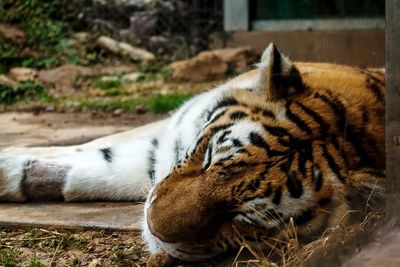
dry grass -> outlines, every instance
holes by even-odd
[[[372,232],[381,221],[382,217],[382,213],[374,212],[369,212],[361,222],[351,225],[341,224],[326,230],[321,237],[309,243],[304,244],[297,236],[295,226],[291,220],[286,227],[287,239],[278,239],[270,238],[259,242],[263,244],[252,245],[244,243],[240,249],[233,262],[232,266],[236,267],[243,266],[254,266],[271,267],[284,266],[318,266],[318,261],[322,259],[327,259],[326,256],[335,253],[340,253],[337,248],[345,248],[350,246],[359,236]],[[245,251],[249,253],[252,259],[240,260]],[[265,246],[270,249],[265,250]]]
[[[376,213],[372,212],[367,214],[361,223],[350,225],[338,225],[329,229],[318,239],[310,243],[303,245],[296,241],[294,246],[288,247],[287,256],[287,266],[300,266],[314,259],[320,258],[335,250],[334,247],[345,247],[349,245],[360,235],[370,233],[375,228],[382,218],[382,213]]]

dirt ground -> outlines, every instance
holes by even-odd
[[[139,233],[131,232],[99,230],[62,230],[38,228],[30,228],[0,227],[0,267],[42,267],[48,266],[59,267],[76,267],[80,266],[97,267],[107,267],[111,266],[120,267],[133,267],[146,266],[146,262],[149,256],[144,243]],[[257,260],[243,249],[242,255],[246,258],[242,261],[233,261],[236,256],[236,252],[222,256],[212,260],[203,262],[184,262],[176,260],[172,263],[171,267],[210,267],[243,266],[254,267],[258,266],[273,267],[279,266],[268,261],[261,260]]]
[[[24,266],[28,267],[53,266],[88,266],[92,267],[105,266],[144,266],[148,255],[139,235],[135,233],[98,231],[80,231],[54,230],[38,228],[18,229],[8,227],[0,230],[0,266]]]

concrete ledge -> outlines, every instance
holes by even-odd
[[[141,221],[143,213],[143,205],[131,203],[92,202],[94,203],[40,203],[18,204],[12,203],[0,204],[0,225],[30,226],[39,227],[47,227],[71,229],[106,229],[113,230],[140,231],[141,227]]]

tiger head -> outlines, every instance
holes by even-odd
[[[328,227],[345,220],[353,195],[380,186],[379,171],[384,168],[383,117],[383,101],[380,97],[384,89],[382,78],[363,70],[331,64],[293,63],[272,44],[264,52],[257,69],[230,81],[224,85],[224,95],[208,115],[208,121],[191,152],[168,176],[153,189],[145,207],[147,229],[155,239],[149,243],[175,257],[186,260],[201,260],[258,239],[279,238],[287,234],[289,223],[298,234],[309,238],[317,235]],[[368,82],[374,86],[374,90],[368,87]]]

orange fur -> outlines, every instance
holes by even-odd
[[[180,242],[182,251],[190,251],[205,246],[204,253],[219,252],[239,245],[245,238],[281,236],[285,229],[272,228],[263,230],[232,220],[231,212],[250,199],[260,196],[277,202],[289,199],[296,205],[296,197],[286,197],[290,194],[313,192],[310,201],[312,218],[302,218],[301,214],[293,215],[296,220],[307,219],[306,223],[297,225],[297,230],[300,235],[311,237],[344,219],[351,206],[351,196],[361,190],[371,189],[371,184],[381,185],[381,176],[378,172],[384,170],[384,75],[379,72],[334,64],[298,62],[294,64],[299,72],[304,87],[300,93],[293,94],[286,98],[269,100],[246,90],[238,90],[233,96],[239,104],[228,108],[225,114],[207,127],[203,138],[189,158],[181,164],[162,182],[155,189],[156,198],[149,208],[149,226],[153,234],[165,242]],[[248,119],[270,128],[270,132],[262,137],[269,148],[268,154],[260,145],[251,143],[243,147],[250,153],[238,155],[219,164],[212,164],[208,170],[201,169],[201,163],[214,127],[234,122],[229,116],[238,111],[246,113]],[[241,75],[226,84],[232,87],[244,80],[259,76],[264,69],[260,68]],[[279,109],[289,110],[305,124],[303,130],[294,119],[280,119],[276,114]],[[291,174],[301,183],[302,191],[294,185],[288,185],[288,178]],[[252,212],[259,212],[266,208],[268,204],[258,203]],[[267,116],[263,113],[273,110],[277,117]],[[313,159],[302,163],[306,154]],[[287,170],[283,165],[291,159]]]

